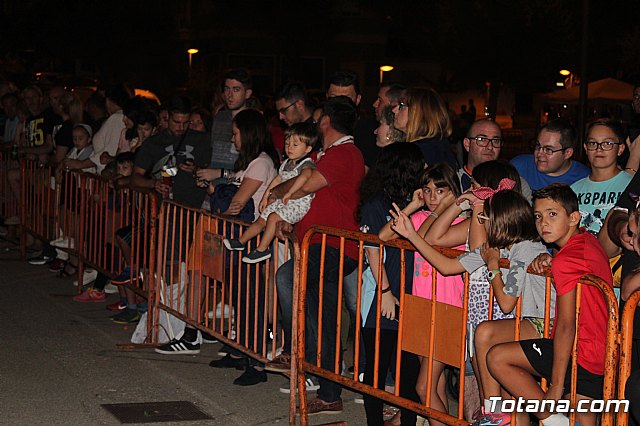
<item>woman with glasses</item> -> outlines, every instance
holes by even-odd
[[[578,196],[579,206],[581,217],[581,225],[591,233],[597,236],[610,209],[614,207],[619,197],[633,177],[619,167],[619,159],[625,151],[625,133],[620,123],[609,119],[603,119],[592,122],[587,128],[587,136],[584,146],[591,168],[590,175],[574,183],[570,186]]]
[[[428,165],[444,162],[457,169],[458,166],[452,153],[448,139],[452,132],[452,124],[447,110],[440,96],[435,90],[428,88],[408,88],[400,97],[399,104],[392,109],[395,115],[394,122],[394,127],[406,134],[406,141],[416,144],[421,150]]]

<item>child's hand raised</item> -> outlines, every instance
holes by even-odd
[[[441,200],[437,209],[435,210],[439,210],[444,211],[453,204],[457,201],[455,195],[451,192],[449,191]]]
[[[531,267],[534,272],[538,274],[544,273],[546,268],[550,267],[552,263],[552,258],[550,254],[546,253],[542,253],[534,259],[531,263]]]
[[[399,208],[397,204],[393,203],[393,210],[389,211],[392,217],[391,228],[400,235],[408,239],[411,235],[416,233],[412,223],[408,216]]]
[[[423,191],[421,187],[413,192],[412,198],[409,204],[411,206],[409,210],[414,212],[421,208],[425,205],[425,202],[423,196]]]
[[[473,206],[474,206],[481,202],[470,190],[457,197],[456,204],[461,207],[462,210],[471,210]]]

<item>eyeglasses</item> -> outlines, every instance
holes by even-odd
[[[595,151],[599,148],[603,151],[611,151],[616,145],[620,145],[622,143],[610,141],[599,142],[591,141],[587,141],[586,143],[585,141],[585,146],[588,151]]]
[[[486,222],[484,221],[489,221],[491,220],[488,216],[487,217],[485,212],[482,212],[477,215],[478,222],[481,224],[483,224]]]
[[[492,147],[495,148],[499,148],[503,145],[504,141],[502,138],[490,138],[479,136],[475,136],[477,137],[470,137],[467,139],[471,140],[475,140],[477,145],[480,147],[487,147],[491,142]]]
[[[297,100],[292,103],[288,105],[285,107],[278,109],[278,113],[283,114],[291,107],[297,102]]]
[[[398,110],[400,111],[406,108],[408,108],[408,104],[402,101],[401,100],[398,104]]]
[[[552,149],[551,147],[545,146],[541,146],[538,142],[534,142],[533,146],[533,150],[536,151],[541,151],[546,155],[551,155],[557,152],[564,151],[569,148],[567,146],[566,148]]]

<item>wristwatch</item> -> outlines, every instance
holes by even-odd
[[[499,269],[493,269],[488,272],[488,278],[490,282],[499,274],[501,274],[501,270]]]

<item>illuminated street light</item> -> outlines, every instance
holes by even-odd
[[[382,65],[384,66],[380,66],[379,71],[380,69],[380,83],[384,82],[383,81],[384,76],[384,72],[389,72],[393,70],[394,68],[393,66],[389,65]]]
[[[560,75],[567,76],[569,76],[571,73],[572,72],[566,69],[563,69],[559,71]]]
[[[191,48],[187,50],[188,55],[189,67],[190,69],[192,65],[192,55],[193,55],[199,52],[199,50],[194,48]]]

